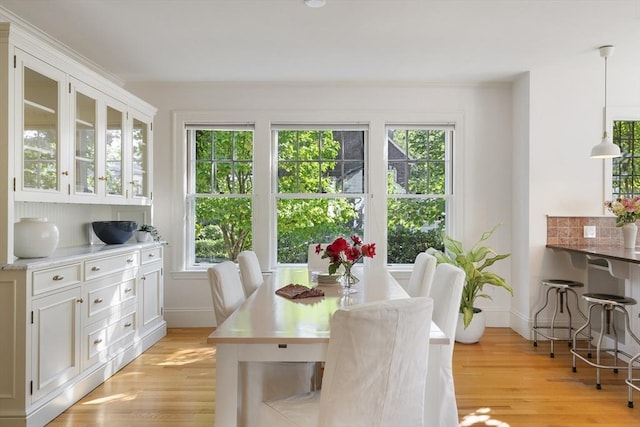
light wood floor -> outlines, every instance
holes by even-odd
[[[623,371],[616,375],[609,371],[604,372],[602,390],[595,389],[595,370],[583,364],[578,364],[578,373],[572,373],[570,353],[563,343],[556,345],[556,358],[549,358],[547,342],[536,348],[508,328],[488,328],[480,343],[470,345],[456,344],[454,358],[454,371],[461,426],[575,426],[640,426],[640,392],[635,395],[636,409],[627,408],[627,392]],[[215,383],[215,349],[205,343],[210,329],[194,328],[190,329],[171,329],[164,339],[49,424],[54,427],[69,426],[155,426],[212,426],[214,417]]]

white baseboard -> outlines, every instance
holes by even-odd
[[[215,327],[216,325],[213,309],[208,310],[202,309],[171,309],[165,308],[164,315],[168,327],[173,328],[202,327]]]

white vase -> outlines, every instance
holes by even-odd
[[[622,227],[624,246],[625,249],[634,249],[636,245],[637,233],[637,227],[636,223],[625,223]]]
[[[466,344],[474,343],[478,343],[483,334],[485,329],[485,316],[482,310],[474,308],[474,314],[470,323],[465,329],[464,324],[463,314],[459,312],[457,327],[456,325],[455,341]]]
[[[48,222],[47,218],[22,218],[20,221],[14,224],[14,255],[20,258],[37,258],[50,256],[55,250],[59,241],[59,231],[55,224]]]

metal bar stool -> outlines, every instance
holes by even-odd
[[[628,408],[634,408],[633,397],[633,389],[640,391],[640,378],[633,378],[633,369],[640,369],[640,352],[633,357],[629,360],[628,365],[628,375],[625,381],[628,386]]]
[[[570,347],[572,344],[573,334],[572,313],[569,307],[569,293],[572,293],[575,297],[577,312],[586,322],[587,318],[580,309],[578,303],[578,295],[574,289],[584,287],[583,283],[571,280],[553,279],[541,280],[542,285],[547,287],[543,306],[534,314],[534,324],[532,329],[534,334],[534,339],[533,343],[534,347],[538,347],[538,334],[550,340],[550,357],[554,359],[554,343],[559,340],[567,341]],[[549,305],[549,295],[553,290],[555,293],[555,304],[554,313],[549,326],[542,326],[538,325],[538,316]],[[568,316],[568,326],[556,326],[555,324],[558,313],[564,313],[565,308]],[[558,336],[555,331],[558,330],[568,330],[566,336]],[[590,337],[590,331],[585,338]]]
[[[613,315],[616,310],[624,315],[625,323],[625,329],[632,338],[640,345],[640,339],[630,330],[629,323],[629,314],[625,307],[638,303],[633,298],[617,295],[597,293],[584,293],[583,298],[590,304],[586,323],[575,332],[573,340],[572,356],[572,370],[576,373],[576,358],[579,358],[590,365],[596,367],[596,388],[601,390],[601,382],[600,369],[612,369],[614,373],[618,373],[618,354],[621,354],[629,358],[633,357],[618,348],[618,338]],[[577,347],[577,343],[576,336],[588,327],[591,327],[591,319],[592,313],[595,307],[600,307],[601,311],[601,317],[600,332],[598,337],[596,349],[596,362],[590,361],[592,347],[590,342],[588,348],[581,348]],[[605,334],[609,334],[613,331],[614,344],[614,348],[602,348],[602,342]],[[602,364],[601,358],[602,352],[611,352],[613,357],[613,364]],[[580,353],[585,351],[587,352],[587,356]]]

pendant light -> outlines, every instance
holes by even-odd
[[[304,3],[309,7],[314,8],[318,8],[322,7],[326,4],[326,0],[304,0]]]
[[[607,117],[607,60],[613,53],[614,47],[610,45],[599,47],[600,52],[600,56],[604,58],[605,68],[604,100],[603,121],[603,137],[601,142],[592,148],[591,153],[591,158],[612,158],[621,156],[621,152],[619,146],[613,143],[607,133],[607,125],[606,121]]]

